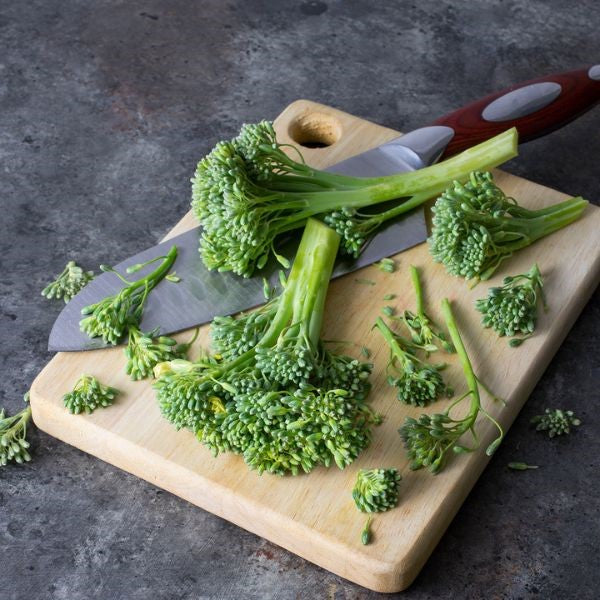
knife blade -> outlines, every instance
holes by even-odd
[[[522,132],[521,142],[546,134],[569,122],[593,106],[600,98],[600,78],[599,65],[588,68],[532,80],[486,97],[435,121],[433,126],[424,127],[334,165],[328,171],[362,177],[386,175],[418,169],[432,164],[442,156],[448,156],[515,126]],[[264,303],[263,275],[273,287],[277,282],[280,265],[273,258],[258,276],[248,279],[240,278],[230,273],[209,272],[204,266],[197,251],[200,228],[198,227],[126,259],[115,267],[122,274],[127,267],[166,254],[171,245],[178,245],[178,256],[174,268],[181,279],[179,283],[162,280],[148,297],[141,325],[142,330],[149,331],[158,328],[162,334],[174,333],[210,321],[216,315],[229,315]],[[100,339],[91,339],[79,330],[82,308],[118,291],[124,285],[113,273],[104,273],[92,281],[66,305],[55,322],[50,334],[48,346],[50,351],[73,351],[97,349],[107,347]],[[356,270],[423,242],[427,236],[423,207],[417,209],[383,226],[369,242],[357,260],[339,257],[333,272],[334,278]],[[291,258],[295,253],[295,240],[289,239],[280,252]],[[148,271],[140,271],[142,278]]]
[[[272,258],[258,276],[245,279],[230,273],[209,272],[202,262],[197,248],[201,227],[197,227],[143,251],[116,265],[116,270],[123,274],[129,266],[164,255],[173,244],[178,247],[178,255],[173,268],[182,281],[175,283],[163,279],[149,295],[144,310],[141,327],[144,332],[158,328],[163,335],[176,332],[211,321],[215,315],[229,315],[265,303],[263,277],[267,278],[271,286],[276,286],[281,265]],[[442,126],[429,126],[414,131],[373,149],[340,162],[326,170],[362,177],[385,175],[412,170],[431,164],[440,156],[452,136],[452,129]],[[66,305],[55,322],[50,334],[48,347],[50,351],[74,351],[100,349],[108,346],[99,338],[90,338],[79,329],[81,309],[117,292],[124,285],[114,273],[104,273],[93,280]],[[420,243],[426,239],[427,233],[423,209],[419,207],[402,219],[390,222],[370,241],[358,259],[339,257],[331,277],[336,278]],[[297,236],[293,236],[277,251],[290,258],[294,256]],[[157,266],[153,264],[138,272],[141,278]]]

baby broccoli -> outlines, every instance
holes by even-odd
[[[27,430],[27,425],[31,418],[31,406],[28,404],[24,409],[12,416],[6,416],[4,409],[0,409],[0,467],[5,466],[11,461],[21,464],[31,460],[31,456],[28,450],[30,445],[26,438]],[[28,392],[23,399],[28,402],[29,394]]]
[[[93,271],[85,271],[73,261],[69,261],[62,272],[58,275],[54,281],[49,284],[42,290],[41,294],[49,299],[58,298],[62,298],[66,303],[90,282],[94,277]]]
[[[136,324],[131,324],[128,329],[128,344],[125,349],[125,355],[127,359],[126,370],[133,380],[143,379],[151,375],[154,368],[158,363],[185,357],[187,352],[197,337],[199,331],[198,328],[189,342],[180,344],[173,338],[166,336],[156,336],[158,332],[143,333]]]
[[[425,312],[423,294],[418,272],[417,268],[411,265],[410,269],[412,282],[416,297],[416,314],[406,309],[401,317],[404,323],[411,335],[413,345],[425,351],[427,355],[432,352],[437,351],[437,344],[441,345],[446,352],[453,353],[455,351],[451,343],[447,340],[445,335],[435,324]]]
[[[543,209],[529,210],[518,205],[514,199],[506,197],[502,190],[495,185],[491,172],[473,172],[465,185],[457,181],[440,196],[433,207],[432,233],[428,241],[431,255],[436,262],[442,263],[450,274],[470,279],[485,280],[493,274],[503,260],[511,256],[514,252],[531,244],[535,241],[571,223],[580,217],[588,202],[579,196]]]
[[[128,281],[112,268],[104,265],[100,267],[103,271],[112,272],[120,278],[126,285],[117,294],[107,297],[96,303],[83,308],[81,312],[85,317],[80,322],[80,330],[92,337],[102,337],[105,343],[116,344],[124,334],[130,325],[140,323],[144,304],[148,294],[169,271],[177,255],[177,247],[173,245],[166,256],[159,257],[147,262],[131,266],[127,269],[127,273],[136,272],[151,263],[162,260],[161,264],[156,270],[134,282]]]
[[[454,179],[465,179],[470,171],[496,166],[516,155],[517,132],[512,129],[443,162],[421,170],[385,177],[367,178],[353,177],[320,171],[307,166],[296,148],[298,161],[283,152],[284,145],[278,143],[271,123],[264,121],[253,125],[244,125],[236,138],[228,142],[220,142],[198,165],[192,180],[192,208],[203,228],[200,241],[200,253],[207,268],[250,276],[256,268],[262,268],[271,254],[279,258],[274,249],[275,239],[281,234],[303,227],[309,217],[343,209],[352,210],[398,198],[409,198],[394,208],[374,217],[364,218],[357,213],[353,218],[362,220],[358,241],[355,234],[359,227],[348,226],[346,217],[338,218],[334,212],[327,222],[344,237],[344,243],[353,254],[358,253],[365,238],[383,221],[411,210],[442,191]]]
[[[416,357],[410,350],[408,343],[390,329],[381,318],[377,318],[375,326],[379,329],[390,349],[390,357],[387,369],[394,371],[394,375],[389,375],[388,382],[397,388],[397,396],[399,400],[407,404],[424,407],[435,401],[445,391],[446,387],[438,367],[425,363]]]
[[[76,383],[72,391],[63,396],[63,401],[68,410],[73,414],[78,414],[85,412],[89,414],[99,407],[106,407],[112,405],[115,398],[120,392],[114,388],[102,384],[93,376],[83,374]]]
[[[241,454],[248,465],[260,473],[295,474],[334,462],[341,468],[350,463],[370,441],[370,428],[378,419],[366,404],[371,365],[327,350],[320,339],[326,292],[339,244],[339,235],[319,221],[309,218],[290,273],[282,293],[258,310],[243,315],[236,319],[229,317],[216,318],[211,326],[216,354],[196,362],[177,360],[159,364],[155,369],[157,395],[162,414],[177,427],[189,428],[215,453],[229,450]]]
[[[358,472],[356,482],[352,492],[352,496],[358,509],[363,512],[371,513],[376,512],[384,512],[396,506],[398,502],[398,493],[401,477],[396,468],[376,468],[372,469],[362,469]]]
[[[544,414],[535,416],[531,419],[531,423],[536,425],[536,431],[547,431],[550,438],[560,435],[569,434],[572,426],[578,427],[582,422],[569,410],[553,409],[555,410],[546,409]]]
[[[444,299],[441,304],[444,316],[453,344],[457,351],[469,390],[456,400],[442,413],[420,415],[419,419],[407,418],[400,431],[411,462],[411,469],[415,470],[426,467],[436,475],[444,466],[447,452],[451,450],[457,454],[475,451],[479,445],[479,439],[475,429],[477,417],[481,414],[493,423],[499,430],[499,436],[486,448],[486,453],[491,456],[503,439],[504,433],[500,425],[482,406],[479,391],[479,382],[475,374],[463,343],[448,300]],[[452,409],[466,398],[470,398],[469,410],[463,418],[450,417]],[[460,438],[467,432],[471,434],[475,443],[472,448],[459,443]]]
[[[531,336],[536,326],[538,301],[540,298],[546,311],[547,309],[543,288],[542,276],[536,263],[528,273],[504,278],[502,287],[493,287],[489,289],[487,298],[477,300],[475,306],[477,310],[483,314],[482,324],[486,327],[491,327],[501,336],[514,336],[520,334],[526,337],[512,339],[510,346],[520,345],[524,339]]]

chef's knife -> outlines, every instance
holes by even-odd
[[[371,150],[350,158],[328,169],[334,172],[366,177],[385,175],[418,169],[463,150],[514,126],[518,129],[521,143],[550,132],[569,122],[590,108],[600,100],[600,64],[588,68],[532,80],[491,95],[437,120],[432,125],[418,129]],[[228,273],[209,272],[201,262],[198,252],[199,227],[142,252],[120,263],[115,269],[123,273],[128,266],[146,261],[166,253],[171,245],[176,244],[179,252],[174,268],[181,280],[178,284],[163,279],[148,297],[141,326],[146,332],[158,328],[162,334],[172,333],[210,321],[216,315],[232,314],[263,303],[264,299],[262,276],[267,277],[272,284],[276,283],[279,264],[272,260],[256,278],[244,279]],[[106,346],[100,339],[91,339],[79,330],[82,308],[118,291],[123,284],[113,273],[105,273],[94,280],[69,302],[56,320],[49,338],[49,351],[72,351],[102,348]],[[423,209],[420,208],[383,227],[369,243],[357,260],[339,259],[332,277],[338,277],[423,242],[427,236]],[[295,241],[291,240],[281,253],[292,258],[295,253]],[[155,267],[151,266],[139,273],[140,278]]]

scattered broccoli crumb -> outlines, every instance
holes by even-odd
[[[383,298],[384,301],[388,301],[392,300],[396,298],[396,294],[390,293],[391,294],[386,294]]]
[[[85,271],[73,261],[69,261],[62,272],[58,275],[54,281],[49,284],[42,290],[41,294],[48,299],[56,298],[61,299],[66,303],[70,300],[90,282],[94,277],[93,271]]]
[[[363,529],[361,533],[361,541],[363,545],[368,545],[372,538],[372,536],[370,528],[373,517],[369,515],[366,521]]]
[[[101,384],[96,377],[83,374],[76,383],[72,391],[63,396],[64,403],[68,410],[73,414],[78,414],[85,412],[89,414],[99,407],[106,407],[112,405],[116,396],[120,393],[117,389]]]
[[[24,409],[12,416],[6,416],[4,409],[0,409],[0,467],[6,466],[11,461],[20,464],[31,460],[31,456],[28,450],[30,445],[26,438],[27,430],[27,425],[31,418],[31,408],[29,404],[29,391],[24,395],[24,401],[28,403]]]
[[[370,358],[371,354],[371,352],[367,347],[363,346],[361,348],[361,353],[366,359]]]
[[[358,509],[363,512],[371,513],[376,512],[384,512],[396,506],[398,502],[398,494],[401,477],[396,468],[377,468],[373,469],[362,469],[358,472],[356,482],[352,492],[352,496]]]
[[[396,263],[393,259],[389,258],[383,258],[380,262],[376,263],[377,267],[382,271],[388,273],[392,273],[396,271]]]
[[[516,347],[522,344],[524,340],[532,335],[536,325],[538,309],[538,299],[542,301],[545,311],[547,307],[543,292],[543,282],[538,265],[534,264],[528,273],[506,277],[501,287],[493,287],[489,289],[487,297],[476,301],[475,308],[483,315],[482,322],[483,326],[487,328],[491,327],[501,336],[511,336],[522,335],[525,337],[511,339],[509,343],[510,347]]]
[[[174,283],[178,283],[181,281],[181,277],[177,276],[175,271],[172,272],[165,276],[165,279],[169,281]]]
[[[372,286],[376,285],[376,282],[372,280],[364,278],[355,278],[355,282],[366,285],[370,285]]]
[[[581,420],[575,416],[573,412],[569,410],[553,409],[555,410],[546,409],[544,414],[535,416],[531,419],[531,423],[536,425],[536,431],[547,431],[550,438],[560,435],[570,434],[571,426],[577,426],[581,425]]]
[[[383,314],[384,314],[389,317],[395,316],[394,315],[396,311],[394,307],[390,306],[385,306],[382,310]]]
[[[536,465],[528,465],[527,463],[521,462],[509,462],[507,466],[509,469],[522,471],[532,469],[537,469],[540,468]]]

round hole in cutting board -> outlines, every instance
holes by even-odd
[[[288,133],[292,140],[303,147],[310,148],[324,148],[332,145],[340,139],[342,132],[342,127],[338,120],[334,117],[325,113],[313,112],[298,117],[291,122],[289,126]]]

